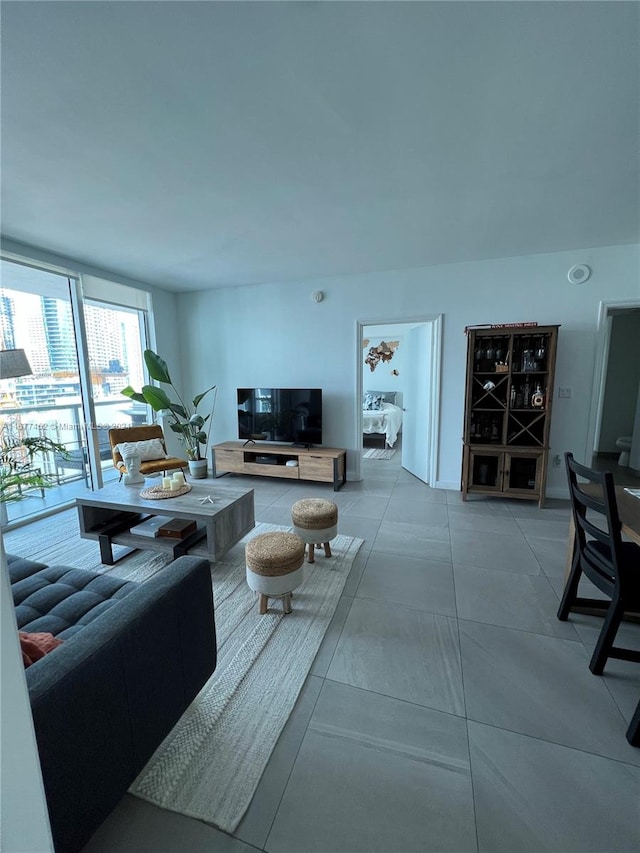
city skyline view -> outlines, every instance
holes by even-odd
[[[3,382],[2,407],[50,405],[58,401],[80,396],[79,368],[70,300],[17,291],[4,287],[0,289],[0,344],[3,349],[24,348],[32,370],[33,375]],[[144,376],[138,312],[132,309],[113,307],[87,301],[84,305],[84,315],[93,400],[117,397],[126,385],[141,386],[144,382]]]

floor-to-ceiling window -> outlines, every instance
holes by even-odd
[[[0,267],[0,349],[24,349],[32,374],[0,380],[0,427],[3,441],[18,443],[21,438],[36,435],[45,436],[66,446],[67,454],[49,453],[38,457],[33,464],[50,478],[51,489],[26,489],[24,500],[8,505],[9,522],[32,516],[72,501],[76,495],[118,476],[112,464],[108,436],[109,427],[145,423],[149,412],[119,392],[129,383],[139,388],[144,382],[143,350],[147,345],[147,293],[92,278],[85,280],[3,260]]]

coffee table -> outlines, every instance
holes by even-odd
[[[190,484],[193,488],[186,494],[166,499],[155,500],[141,497],[140,492],[145,486],[126,486],[121,483],[112,483],[101,489],[76,499],[81,537],[99,541],[101,558],[103,564],[112,565],[131,551],[139,549],[171,553],[174,558],[186,554],[201,556],[212,562],[220,560],[227,551],[255,526],[254,495],[253,489],[245,489],[207,479]],[[132,527],[147,518],[156,515],[195,520],[198,526],[196,531],[183,539],[174,539],[167,537],[146,537],[130,532]],[[128,546],[128,550],[114,558],[112,544]],[[204,500],[210,496],[211,502]]]

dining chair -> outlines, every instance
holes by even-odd
[[[576,536],[572,564],[557,615],[559,620],[566,621],[572,608],[585,607],[603,611],[605,618],[589,666],[592,673],[599,675],[603,672],[607,659],[612,658],[640,662],[640,651],[613,646],[624,611],[638,612],[640,608],[640,545],[623,541],[612,473],[595,471],[576,462],[569,451],[565,457]],[[610,600],[578,597],[578,585],[583,574]],[[587,482],[578,482],[578,477]]]
[[[628,728],[626,734],[627,741],[633,746],[640,747],[640,700],[636,707],[635,711]]]

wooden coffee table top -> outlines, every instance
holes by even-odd
[[[244,488],[221,483],[212,479],[189,483],[192,487],[188,493],[176,497],[156,500],[141,497],[140,492],[149,486],[149,482],[133,486],[127,486],[120,483],[112,483],[97,491],[76,498],[76,506],[93,506],[122,511],[134,511],[143,512],[153,515],[168,515],[179,518],[190,518],[204,521],[209,520],[239,499],[248,494],[253,494],[253,489]],[[202,501],[209,496],[213,502]]]

